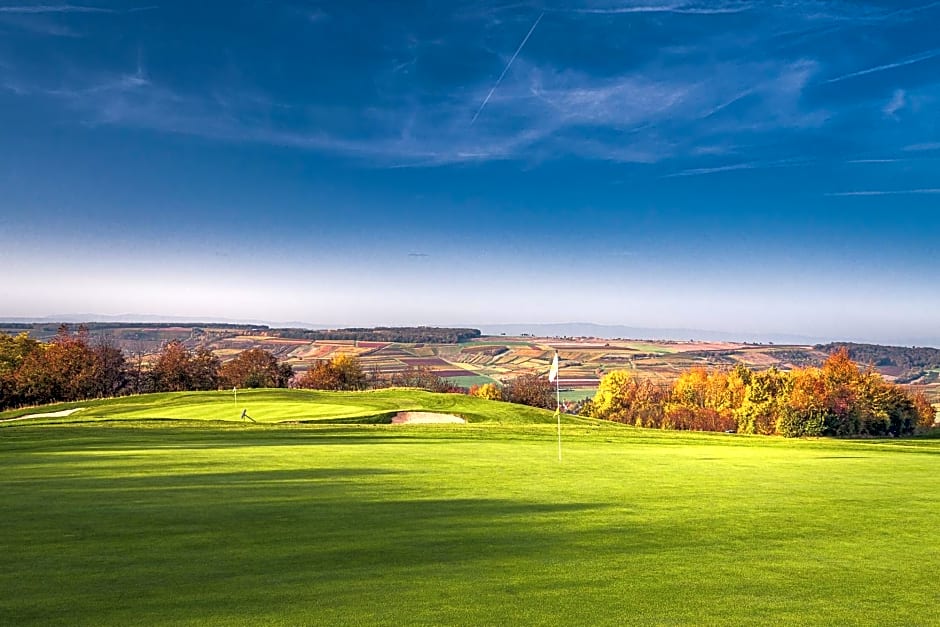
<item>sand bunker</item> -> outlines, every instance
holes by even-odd
[[[66,417],[84,409],[85,408],[74,408],[56,412],[40,413],[25,415],[20,417],[4,420],[1,422],[15,421],[40,418],[53,418]]]
[[[467,423],[465,419],[455,415],[426,412],[400,412],[391,420],[392,424],[462,424]]]

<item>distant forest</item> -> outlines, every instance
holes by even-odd
[[[167,337],[164,332],[179,329],[188,329],[197,333],[204,329],[210,328],[217,332],[243,333],[268,332],[269,326],[227,323],[193,323],[189,322],[171,323],[135,322],[85,322],[80,325],[90,336],[98,338],[109,337],[131,339],[161,341]],[[0,332],[14,335],[26,331],[33,339],[48,340],[56,337],[62,324],[57,322],[38,322],[36,323],[0,323]]]
[[[816,349],[832,354],[844,348],[851,359],[857,363],[865,365],[871,365],[877,368],[894,368],[898,371],[897,375],[899,383],[907,383],[928,375],[931,370],[940,369],[940,349],[925,347],[904,347],[838,342],[815,346]]]
[[[192,329],[196,336],[208,329],[236,334],[258,334],[289,339],[320,340],[345,340],[410,343],[453,344],[481,337],[481,330],[471,328],[413,327],[348,328],[325,330],[315,330],[300,328],[274,328],[264,325],[221,323],[174,323],[88,322],[81,325],[92,337],[119,336],[125,339],[161,340],[160,331],[171,329]],[[14,334],[26,331],[34,338],[44,340],[56,337],[61,323],[0,323],[0,332]]]
[[[449,344],[458,343],[478,338],[482,335],[479,329],[461,328],[415,327],[377,327],[375,328],[349,328],[333,330],[281,329],[273,329],[271,333],[284,338],[314,340],[350,340],[384,342],[417,343]]]

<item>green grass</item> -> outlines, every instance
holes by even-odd
[[[561,399],[565,401],[578,401],[589,398],[593,398],[596,394],[597,389],[588,389],[580,388],[576,389],[562,390],[560,393]]]
[[[678,352],[677,349],[657,344],[649,344],[638,342],[630,342],[624,344],[634,350],[649,353],[663,355],[673,354]]]
[[[494,379],[485,375],[472,375],[454,377],[446,377],[445,379],[455,385],[469,389],[472,385],[481,385],[489,383],[495,383]]]
[[[794,441],[775,438],[648,431],[584,420],[564,425],[564,460],[558,463],[551,413],[469,399],[398,390],[360,395],[262,391],[245,394],[260,415],[278,414],[322,420],[311,424],[214,422],[226,400],[208,395],[155,395],[97,403],[63,423],[23,421],[0,426],[0,624],[30,625],[173,624],[870,624],[916,625],[940,623],[936,577],[940,548],[934,539],[940,507],[940,439],[845,441]],[[340,425],[321,422],[396,406],[467,411],[472,424],[422,426]],[[151,421],[144,418],[175,416],[190,420]]]
[[[533,341],[515,340],[502,341],[498,339],[494,339],[492,340],[474,340],[460,343],[459,346],[464,347],[523,347],[528,348],[533,346]]]

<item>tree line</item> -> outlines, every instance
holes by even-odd
[[[861,370],[843,348],[830,356],[821,367],[799,368],[785,372],[773,368],[762,371],[753,371],[740,364],[729,370],[692,369],[681,374],[670,387],[636,377],[630,371],[615,371],[603,376],[595,396],[579,409],[582,415],[651,428],[735,432],[753,434],[774,434],[789,437],[812,436],[902,436],[933,425],[937,413],[923,393],[912,393],[903,387],[887,381],[871,368]]]
[[[222,363],[212,352],[205,349],[191,349],[178,341],[167,342],[151,363],[145,365],[139,357],[134,361],[128,361],[124,354],[105,339],[92,340],[86,327],[81,327],[73,333],[67,325],[61,325],[55,337],[48,342],[41,342],[24,333],[14,336],[0,333],[0,410],[13,407],[119,396],[123,394],[217,389],[221,387],[287,387],[294,374],[290,365],[281,363],[268,352],[258,348],[242,351],[232,360]]]
[[[462,328],[423,327],[386,327],[364,328],[350,328],[330,330],[288,329],[274,329],[270,332],[279,337],[294,339],[317,340],[347,340],[380,342],[453,344],[463,342],[477,338],[481,336],[481,331],[477,329]]]
[[[671,385],[658,384],[621,369],[604,375],[594,397],[569,410],[587,416],[650,428],[719,431],[790,436],[902,436],[933,425],[936,412],[926,397],[886,380],[871,368],[861,370],[844,348],[831,355],[821,367],[754,371],[740,364],[724,371],[694,368],[681,374]],[[64,324],[50,342],[39,342],[25,333],[14,336],[0,333],[0,409],[139,393],[211,390],[226,387],[294,387],[325,390],[360,390],[390,387],[414,387],[436,392],[466,393],[483,398],[554,409],[556,401],[552,385],[544,375],[524,374],[500,384],[488,383],[464,390],[425,367],[411,367],[384,376],[375,369],[365,370],[357,356],[344,354],[318,362],[296,378],[292,368],[261,348],[247,349],[224,364],[208,349],[191,349],[178,341],[167,342],[149,364],[128,360],[121,351],[100,338],[93,342],[84,326],[73,332]]]
[[[905,347],[843,342],[814,346],[814,348],[831,353],[844,349],[852,360],[858,363],[872,364],[876,367],[894,367],[901,371],[898,382],[908,382],[920,378],[929,370],[940,368],[940,349],[928,347]]]

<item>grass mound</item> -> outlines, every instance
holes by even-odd
[[[414,411],[455,414],[470,422],[510,424],[536,424],[555,423],[554,412],[458,394],[440,394],[411,389],[394,388],[374,391],[356,392],[331,392],[304,390],[267,389],[238,391],[237,402],[231,391],[163,393],[46,406],[41,408],[22,409],[0,413],[0,422],[38,413],[49,414],[80,407],[83,411],[68,416],[35,418],[47,424],[125,420],[141,421],[162,420],[241,421],[243,410],[257,423],[289,422],[333,424],[387,424],[400,411]],[[576,417],[565,417],[569,423],[590,422]]]

